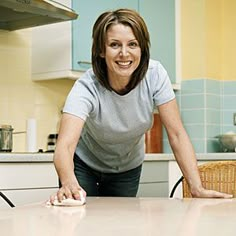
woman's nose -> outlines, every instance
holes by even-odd
[[[128,48],[126,46],[122,46],[120,51],[120,55],[125,56],[128,54]]]

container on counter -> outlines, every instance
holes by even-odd
[[[10,152],[12,151],[13,143],[13,139],[12,135],[13,133],[13,129],[11,125],[0,125],[0,152]]]
[[[162,135],[163,137],[162,130],[162,125],[159,114],[158,113],[154,113],[153,116],[153,125],[151,129],[145,133],[145,152],[148,153],[162,153],[163,151],[163,144]]]
[[[48,137],[47,148],[47,152],[53,152],[55,151],[56,143],[58,136],[58,134],[49,134]]]
[[[27,152],[38,152],[37,141],[37,123],[36,119],[32,118],[30,118],[26,120],[26,148]]]

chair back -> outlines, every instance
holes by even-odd
[[[198,166],[199,172],[203,187],[207,189],[214,190],[230,194],[233,194],[233,197],[236,197],[236,161],[214,161],[212,162],[208,162],[204,164]],[[187,183],[185,178],[183,178],[183,186],[182,184],[183,192],[183,197],[186,198],[190,198],[192,197]]]

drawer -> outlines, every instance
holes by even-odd
[[[163,182],[161,183],[147,183],[141,184],[140,183],[138,192],[137,197],[168,197],[168,182]]]
[[[23,188],[35,188],[54,187],[58,187],[58,179],[56,171],[54,167],[53,163],[0,163],[0,190],[22,189]]]
[[[166,161],[148,161],[144,162],[141,175],[140,183],[157,182],[168,182],[168,162]]]

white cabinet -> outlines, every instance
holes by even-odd
[[[81,74],[77,71],[73,70],[72,61],[72,21],[63,22],[47,25],[36,27],[32,29],[32,80],[39,80],[56,79],[65,78],[76,79]],[[61,0],[57,2],[59,2],[71,8],[71,0]]]
[[[168,180],[169,190],[168,197],[170,194],[172,189],[176,183],[180,178],[182,175],[182,173],[176,161],[172,160],[174,161],[169,161],[168,166],[169,178]],[[174,197],[178,197],[182,198],[182,188],[181,183],[176,190],[174,196]]]
[[[46,163],[42,162],[34,163],[0,163],[0,191],[6,195],[12,203],[16,206],[33,203],[33,202],[46,201],[52,193],[55,193],[58,188],[58,178],[53,163],[51,162]],[[145,161],[143,165],[140,184],[139,186],[138,197],[168,197],[168,161]],[[11,207],[0,197],[0,209],[7,208]]]
[[[16,163],[9,163],[0,163],[0,191],[7,196],[12,203],[16,206],[27,204],[39,201],[44,201],[48,200],[50,195],[55,192],[58,188],[58,180],[56,171],[52,162],[44,162],[36,163],[38,162]],[[1,197],[0,199],[0,209],[10,207]]]
[[[140,183],[138,192],[137,196],[140,197],[167,197],[168,195],[168,161],[145,161],[143,165]]]

